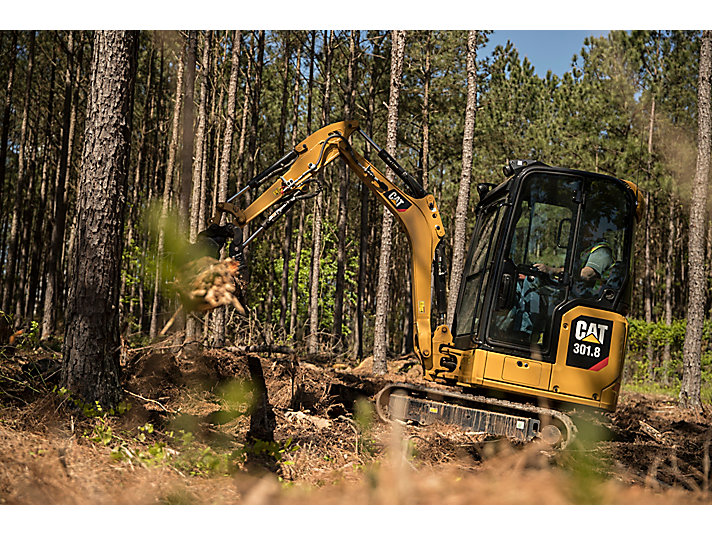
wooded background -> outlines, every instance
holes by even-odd
[[[179,249],[204,229],[218,202],[225,199],[310,133],[331,122],[354,118],[377,144],[386,148],[435,195],[445,224],[448,258],[457,253],[456,218],[469,240],[477,194],[468,194],[478,182],[502,182],[502,165],[514,158],[535,159],[548,164],[603,173],[634,181],[644,190],[648,206],[635,237],[634,286],[626,381],[676,386],[681,380],[690,275],[688,246],[690,207],[698,157],[698,85],[702,31],[615,31],[602,38],[588,38],[566,74],[539,76],[513,45],[497,46],[488,57],[480,53],[490,31],[301,31],[142,31],[133,46],[132,97],[127,113],[130,144],[124,214],[119,296],[122,338],[133,345],[153,341],[179,305],[170,282]],[[337,163],[323,173],[325,192],[298,207],[248,248],[247,303],[254,312],[249,322],[226,309],[186,321],[185,337],[214,345],[242,341],[259,327],[269,342],[296,342],[316,358],[359,360],[378,351],[394,356],[412,351],[408,242],[391,219],[343,165]],[[64,337],[69,289],[73,279],[81,227],[79,186],[97,35],[89,31],[0,31],[0,264],[2,268],[2,320],[51,345]],[[701,204],[704,319],[700,333],[702,382],[709,385],[712,368],[712,225]]]

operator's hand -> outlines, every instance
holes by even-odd
[[[536,269],[540,271],[551,275],[554,269],[544,264],[540,263],[536,263],[532,266]]]
[[[599,275],[594,269],[589,266],[584,266],[580,273],[581,280],[588,282],[596,279]]]

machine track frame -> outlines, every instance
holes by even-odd
[[[467,430],[503,437],[517,441],[526,442],[539,439],[562,450],[570,445],[577,433],[577,428],[572,419],[563,412],[538,406],[449,390],[404,383],[393,383],[383,388],[375,396],[375,406],[377,414],[382,421],[391,423],[394,419],[404,422],[410,421],[425,425],[437,422],[455,425]]]

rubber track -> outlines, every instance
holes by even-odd
[[[443,389],[423,387],[412,384],[400,383],[388,384],[378,392],[375,397],[376,412],[383,422],[391,422],[385,410],[392,390],[400,389],[423,394],[430,400],[441,402],[447,402],[446,397],[454,398],[467,403],[494,406],[510,411],[520,412],[550,417],[562,423],[566,431],[559,446],[560,449],[565,449],[574,440],[577,433],[577,427],[569,416],[559,411],[511,401],[469,394]],[[443,399],[433,399],[430,395],[435,395]]]

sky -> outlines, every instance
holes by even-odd
[[[609,31],[597,30],[495,30],[490,36],[488,44],[478,55],[489,56],[497,45],[505,45],[508,40],[512,42],[519,52],[520,58],[527,57],[535,69],[536,74],[541,77],[545,76],[548,69],[560,77],[571,68],[571,61],[574,54],[579,54],[585,38],[591,35],[598,36],[606,35]]]

